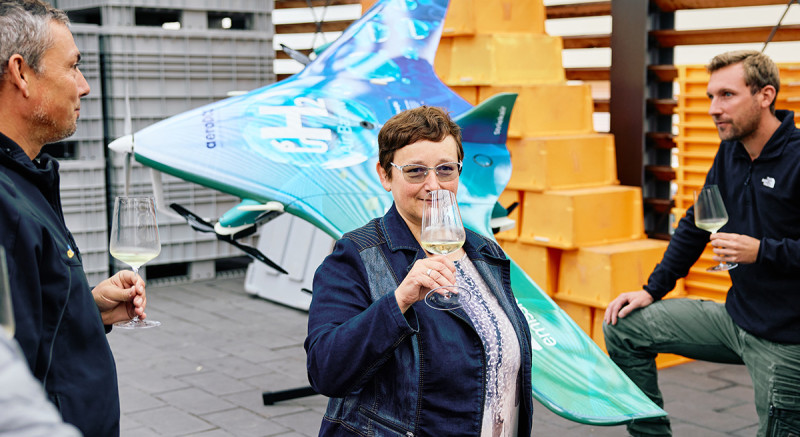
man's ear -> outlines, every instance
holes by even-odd
[[[777,90],[771,85],[765,85],[760,91],[763,96],[763,101],[761,105],[764,108],[769,108],[772,103],[776,98]]]
[[[11,85],[19,89],[23,96],[27,98],[30,93],[28,80],[29,74],[33,73],[21,55],[15,54],[11,56],[6,65],[6,72],[3,78]]]
[[[387,192],[391,192],[391,182],[387,173],[381,165],[379,161],[376,165],[376,171],[378,174],[380,180],[383,187]]]

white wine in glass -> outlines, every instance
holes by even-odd
[[[448,190],[434,190],[427,194],[422,215],[421,246],[428,252],[441,255],[445,255],[456,251],[465,243],[466,233],[463,226],[455,194]],[[471,297],[466,288],[455,285],[434,288],[428,292],[425,298],[426,304],[432,308],[440,310],[452,310],[460,307]]]
[[[15,333],[15,323],[9,279],[8,268],[6,263],[6,259],[4,247],[0,246],[0,327],[8,338],[13,338]]]
[[[111,236],[109,245],[110,253],[113,257],[130,266],[136,276],[142,265],[159,255],[161,248],[156,219],[156,213],[153,198],[146,197],[121,196],[116,198],[112,220]],[[141,328],[147,328],[159,326],[160,322],[149,320],[143,320],[135,316],[132,320],[125,322],[116,322],[115,326],[128,329]]]
[[[707,185],[702,188],[700,192],[694,191],[694,209],[695,225],[699,228],[712,233],[715,233],[728,222],[728,216],[718,186],[714,185]],[[721,261],[718,265],[708,268],[707,271],[725,271],[737,267],[738,264]]]

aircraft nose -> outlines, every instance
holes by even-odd
[[[133,152],[133,135],[125,135],[111,142],[107,147],[117,153],[129,153]]]

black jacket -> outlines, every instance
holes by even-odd
[[[761,240],[756,263],[740,265],[730,271],[732,286],[727,294],[726,308],[735,323],[745,330],[761,338],[780,343],[800,344],[800,131],[795,127],[793,111],[775,111],[782,123],[767,143],[757,159],[751,160],[743,145],[737,141],[722,141],[705,183],[719,186],[730,220],[720,231],[747,235]],[[694,212],[692,206],[681,221],[661,262],[651,275],[645,288],[654,298],[659,299],[674,287],[677,279],[686,276],[690,268],[699,257],[709,239],[709,233],[694,226]]]
[[[93,299],[82,265],[80,253],[64,221],[60,200],[58,162],[46,155],[32,162],[19,146],[0,133],[0,241],[7,253],[16,327],[16,338],[35,377],[41,381],[50,399],[60,411],[64,420],[77,426],[85,436],[119,436],[120,411],[115,363],[97,307]]]

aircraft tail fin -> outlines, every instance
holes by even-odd
[[[510,117],[517,95],[513,93],[501,93],[493,96],[454,119],[462,129],[462,141],[467,142],[502,144],[506,144]]]

